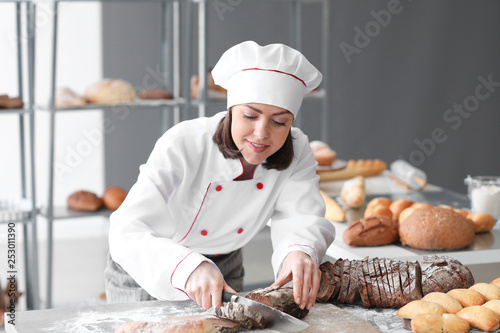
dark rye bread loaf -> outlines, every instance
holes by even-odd
[[[304,318],[309,312],[308,308],[301,309],[295,302],[293,296],[293,288],[285,286],[277,286],[273,287],[270,287],[258,289],[252,291],[246,294],[245,297],[269,306],[279,310],[297,318],[300,319]]]
[[[339,289],[338,296],[329,298],[330,303],[335,301],[345,304],[356,303],[356,295],[360,294],[358,298],[365,307],[399,308],[415,300],[419,300],[426,294],[433,291],[446,292],[451,289],[462,288],[468,288],[474,284],[474,280],[470,271],[458,261],[446,256],[424,257],[422,264],[417,261],[394,260],[387,258],[365,258],[361,260],[354,260],[340,259],[331,265],[326,265],[322,267],[330,267],[333,271],[337,266],[337,273],[332,275],[337,276],[337,280],[331,279]],[[331,286],[323,285],[320,287],[331,290]],[[338,267],[342,267],[343,271],[340,273]],[[318,302],[324,302],[325,296],[322,301],[318,298]],[[324,291],[319,291],[318,296]]]
[[[424,296],[431,292],[443,292],[445,293],[453,289],[462,288],[469,288],[475,283],[471,271],[456,260],[446,256],[425,256],[421,264],[422,272],[422,290]]]

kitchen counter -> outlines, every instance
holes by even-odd
[[[206,312],[192,301],[149,301],[147,302],[129,303],[44,310],[21,311],[16,314],[16,325],[6,324],[6,333],[91,333],[113,333],[117,328],[130,321],[159,321],[165,318],[196,315]],[[412,331],[403,328],[403,320],[397,316],[397,309],[367,308],[358,303],[350,305],[323,303],[317,303],[303,320],[311,325],[301,333],[382,333],[407,333]],[[250,331],[241,329],[240,332],[279,333],[273,329],[254,330]],[[473,328],[469,332],[483,332]]]

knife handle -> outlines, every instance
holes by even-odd
[[[235,296],[238,297],[238,295],[236,294],[231,293],[224,290],[222,292],[222,301],[225,302],[232,302],[232,298]]]

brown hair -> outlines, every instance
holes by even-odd
[[[230,108],[227,115],[221,120],[213,137],[213,141],[218,145],[219,149],[225,158],[236,159],[243,157],[232,139],[231,133],[232,113]],[[293,142],[291,131],[289,131],[288,135],[282,147],[272,155],[267,158],[263,165],[264,168],[269,169],[283,170],[289,167],[294,157]]]

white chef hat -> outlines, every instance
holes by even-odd
[[[282,44],[270,44],[262,47],[253,41],[245,41],[230,48],[224,53],[212,71],[214,82],[227,90],[227,109],[235,105],[247,103],[261,103],[281,107],[293,113],[295,118],[302,103],[304,95],[310,92],[319,85],[322,79],[322,75],[299,51]]]

